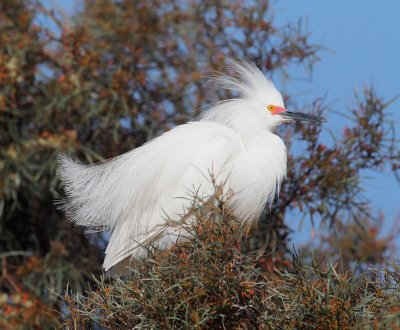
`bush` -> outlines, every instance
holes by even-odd
[[[383,270],[371,269],[360,275],[355,275],[351,272],[341,271],[338,265],[313,263],[309,266],[302,265],[297,256],[274,268],[267,266],[262,256],[266,251],[258,251],[248,254],[241,253],[249,229],[226,207],[227,198],[221,193],[222,189],[216,187],[215,198],[205,201],[195,196],[192,208],[187,212],[193,214],[192,221],[185,217],[176,225],[186,233],[185,237],[167,250],[149,248],[146,258],[132,261],[131,274],[123,279],[112,278],[97,280],[95,287],[87,291],[85,295],[65,296],[69,312],[65,322],[69,329],[80,329],[96,324],[109,329],[131,328],[192,329],[292,329],[296,328],[319,329],[342,329],[367,327],[394,328],[400,326],[400,275],[388,267]]]

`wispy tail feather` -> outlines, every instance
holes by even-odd
[[[64,211],[71,220],[78,225],[89,227],[98,227],[111,228],[115,210],[112,206],[113,199],[116,199],[114,186],[115,182],[115,172],[109,167],[113,167],[115,160],[98,164],[86,165],[74,161],[67,154],[61,154],[58,158],[58,167],[57,174],[63,183],[65,195],[65,198],[58,201],[58,208]]]

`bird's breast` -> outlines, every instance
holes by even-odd
[[[287,161],[286,148],[282,140],[277,136],[271,133],[266,133],[259,136],[255,136],[253,141],[248,141],[244,143],[246,150],[235,159],[229,181],[231,189],[235,192],[234,203],[235,211],[239,217],[253,220],[258,218],[266,204],[272,203],[276,194],[279,190],[280,185],[286,174]]]

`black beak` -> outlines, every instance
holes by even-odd
[[[328,121],[324,118],[323,117],[310,114],[303,113],[297,112],[287,111],[285,111],[279,114],[286,119],[291,120],[304,121],[321,122],[325,122]]]

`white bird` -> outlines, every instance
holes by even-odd
[[[66,196],[61,207],[75,224],[87,227],[102,227],[111,232],[103,266],[105,270],[118,269],[130,258],[140,256],[144,250],[142,245],[157,241],[163,248],[173,243],[176,229],[164,225],[166,217],[178,220],[190,205],[190,200],[184,198],[194,187],[201,196],[209,196],[214,188],[206,174],[212,171],[220,182],[225,182],[226,187],[235,193],[230,203],[237,217],[247,223],[256,222],[265,206],[272,203],[286,174],[287,161],[286,148],[283,142],[274,132],[279,124],[294,120],[325,121],[322,117],[286,110],[281,94],[256,66],[245,61],[231,62],[230,69],[231,75],[219,74],[213,78],[213,86],[238,92],[238,97],[219,102],[211,106],[198,120],[178,126],[138,148],[115,158],[92,165],[85,165],[72,161],[68,156],[60,155],[58,174],[63,183]]]

